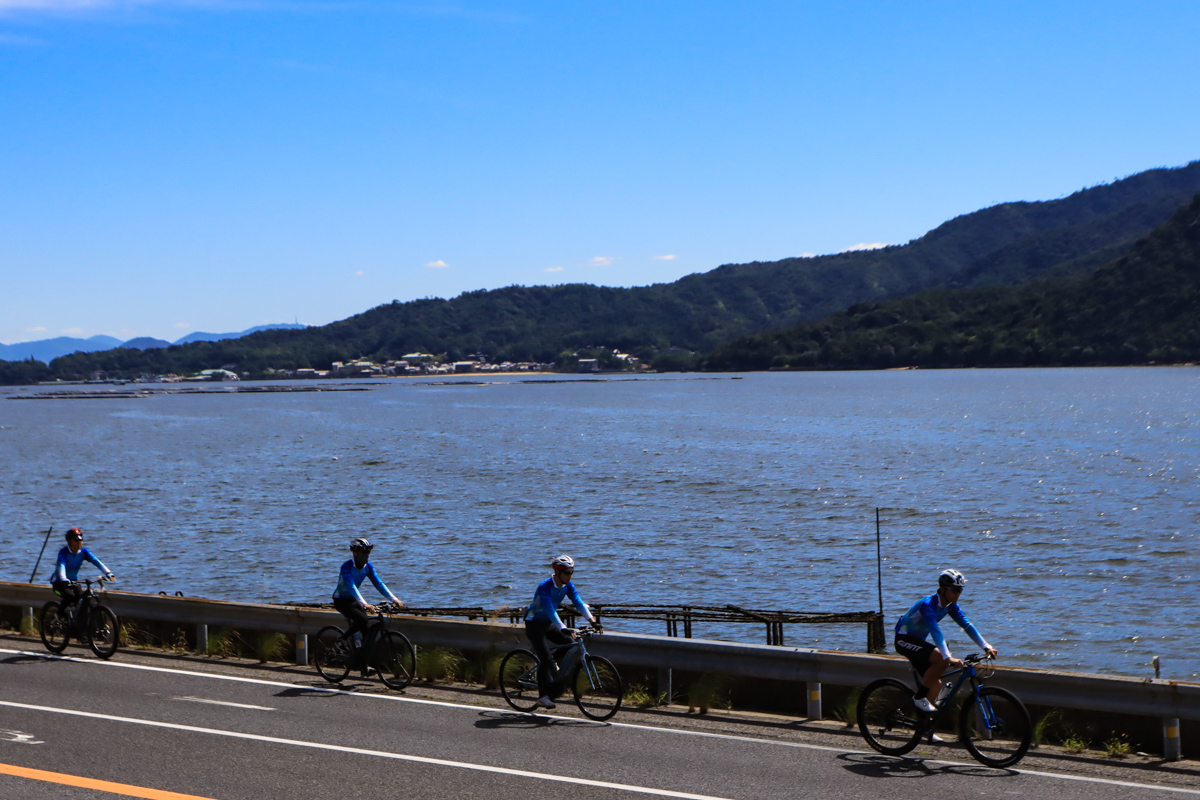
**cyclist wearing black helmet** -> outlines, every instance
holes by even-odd
[[[370,621],[367,614],[376,612],[375,607],[367,603],[359,589],[364,580],[369,578],[378,592],[389,601],[398,605],[404,605],[381,580],[369,560],[373,546],[366,538],[356,538],[349,544],[353,557],[341,566],[338,583],[333,596],[334,607],[350,622],[345,635],[354,643],[357,658],[361,663],[361,656]]]
[[[85,561],[95,565],[109,580],[115,580],[115,575],[95,556],[83,544],[83,534],[80,528],[71,528],[65,535],[67,544],[58,553],[54,572],[51,578],[51,584],[56,594],[62,598],[64,611],[70,610],[82,596],[77,584],[79,571]]]
[[[895,628],[895,649],[907,658],[922,677],[921,686],[914,698],[915,705],[923,711],[932,712],[936,710],[927,693],[939,686],[940,679],[947,668],[962,666],[963,662],[951,656],[938,622],[949,614],[979,647],[983,648],[990,658],[995,658],[997,652],[965,617],[958,604],[966,580],[962,573],[953,569],[946,569],[939,576],[939,587],[937,592],[919,600],[898,621]],[[927,639],[930,635],[933,639],[932,645]]]

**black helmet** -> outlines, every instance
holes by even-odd
[[[373,545],[365,538],[356,538],[350,542],[350,549],[352,552],[357,551],[363,551],[369,553],[373,549]]]

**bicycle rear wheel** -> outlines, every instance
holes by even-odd
[[[42,607],[39,623],[41,640],[49,652],[56,653],[61,653],[67,646],[69,639],[69,621],[58,603],[52,601],[47,603]]]
[[[610,719],[620,709],[624,689],[622,679],[612,662],[602,657],[588,655],[576,672],[572,679],[575,702],[584,715],[593,720],[602,721]]]
[[[538,659],[533,652],[523,649],[517,649],[507,654],[501,662],[499,670],[499,683],[502,694],[507,703],[515,710],[525,712],[533,711],[536,707],[536,702],[540,696],[537,678]]]
[[[404,689],[412,682],[415,672],[415,651],[410,641],[402,634],[396,631],[387,631],[382,633],[374,648],[373,665],[378,672],[381,680],[387,687],[397,690]]]
[[[320,675],[331,683],[337,683],[343,680],[349,672],[351,657],[349,644],[343,636],[343,631],[335,626],[325,626],[316,635],[312,649],[313,663]]]
[[[916,747],[923,731],[921,716],[913,701],[913,688],[895,679],[881,679],[869,685],[860,696],[857,709],[858,726],[865,741],[878,752],[895,756],[906,754]]]
[[[87,628],[90,649],[101,659],[108,659],[116,653],[119,643],[119,621],[114,612],[102,605],[97,605],[90,610]]]
[[[988,766],[1001,768],[1010,766],[1020,761],[1028,751],[1032,740],[1032,724],[1027,710],[1019,699],[1009,691],[998,687],[986,686],[979,689],[978,699],[970,699],[964,704],[960,713],[960,740],[975,759]]]

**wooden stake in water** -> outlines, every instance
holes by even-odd
[[[47,533],[41,550],[30,577],[29,583],[33,583],[38,568],[53,529],[53,525],[51,525]]]
[[[879,507],[875,509],[876,521],[877,543],[877,569],[878,591],[879,613],[883,615],[882,585],[881,548],[880,521]]]

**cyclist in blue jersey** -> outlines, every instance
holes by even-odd
[[[538,586],[533,600],[527,609],[524,619],[527,635],[538,659],[538,679],[540,698],[536,701],[539,707],[550,709],[555,708],[554,698],[561,694],[562,689],[554,678],[555,666],[551,651],[551,645],[561,645],[571,643],[577,636],[575,630],[565,627],[556,610],[563,600],[569,597],[573,605],[583,617],[589,621],[599,634],[603,629],[583,602],[572,582],[575,563],[569,555],[562,555],[552,560],[553,575]]]
[[[93,554],[83,544],[83,534],[80,528],[71,528],[65,535],[67,544],[59,551],[51,581],[52,588],[63,600],[62,610],[69,613],[82,597],[82,592],[77,583],[79,571],[85,561],[92,564],[111,580],[115,580],[115,575]]]
[[[381,580],[369,559],[373,546],[366,538],[356,538],[350,544],[352,558],[341,565],[338,583],[333,596],[334,607],[350,622],[345,634],[353,644],[356,660],[365,678],[370,672],[362,657],[370,643],[364,641],[368,634],[370,620],[366,614],[376,612],[375,607],[367,603],[359,589],[364,580],[369,579],[380,594],[392,603],[403,605]]]
[[[939,587],[937,592],[919,600],[900,618],[895,627],[895,649],[907,658],[922,677],[921,685],[913,701],[921,711],[932,712],[937,709],[928,696],[930,691],[939,687],[941,677],[948,667],[961,667],[964,662],[951,656],[938,622],[948,614],[992,659],[998,653],[966,618],[957,604],[967,580],[958,570],[948,569],[939,574]],[[933,640],[932,644],[926,639],[931,636]]]

